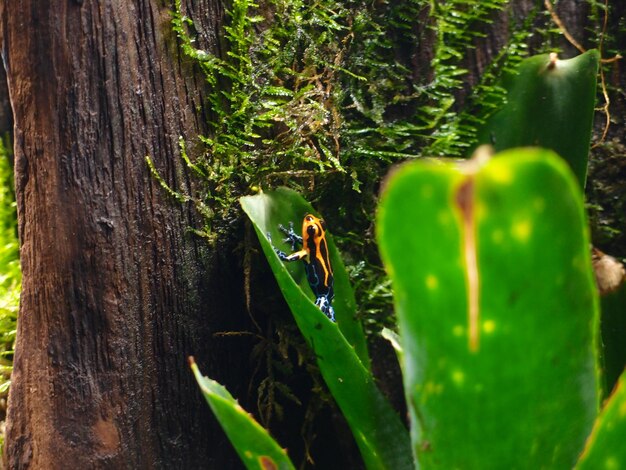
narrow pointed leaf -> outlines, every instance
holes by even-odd
[[[191,359],[191,368],[206,400],[247,469],[252,470],[296,470],[285,450],[280,447],[263,427],[254,420],[251,415],[247,413],[221,384],[202,375],[195,363]]]
[[[596,80],[600,55],[597,50],[591,50],[572,59],[558,60],[548,54],[537,55],[522,61],[516,73],[507,75],[502,82],[507,92],[507,102],[502,109],[493,115],[479,132],[479,143],[492,144],[497,151],[524,146],[539,146],[552,149],[569,163],[581,186],[585,185],[596,92]]]
[[[613,469],[622,469],[626,467],[626,374],[622,374],[613,393],[602,411],[595,424],[584,451],[576,468],[578,470]]]
[[[329,389],[350,426],[366,466],[371,469],[407,469],[413,466],[408,432],[393,409],[376,386],[370,371],[365,344],[361,345],[362,331],[353,326],[355,312],[353,299],[346,274],[340,273],[343,268],[331,238],[327,235],[335,276],[335,312],[338,324],[333,323],[316,307],[300,266],[293,262],[288,266],[278,258],[266,236],[269,231],[275,243],[280,239],[279,224],[287,225],[291,221],[301,221],[305,214],[314,211],[296,192],[286,189],[280,189],[274,192],[242,198],[242,207],[251,219],[265,254],[282,292],[304,337],[315,353],[321,373]],[[340,280],[345,274],[345,282]]]
[[[302,262],[284,263],[277,258],[267,240],[267,233],[270,233],[275,247],[287,252],[291,249],[290,245],[283,241],[284,235],[279,229],[279,224],[288,227],[290,222],[294,224],[294,230],[299,234],[304,216],[308,213],[316,214],[316,210],[296,192],[287,188],[279,188],[275,191],[242,198],[241,203],[242,207],[253,223],[255,229],[259,234],[264,250],[269,249],[276,259],[290,273],[293,280],[299,287],[298,294],[303,294],[301,301],[308,299],[314,303],[315,297],[308,284]],[[333,304],[338,325],[341,332],[350,345],[354,348],[359,358],[369,370],[370,362],[363,328],[356,315],[356,303],[351,285],[345,267],[333,240],[330,229],[326,234],[331,264],[333,268],[335,297]],[[324,315],[318,309],[312,323]],[[286,287],[280,284],[283,293]]]
[[[537,149],[519,149],[501,153],[480,168],[474,160],[464,167],[420,161],[398,170],[389,182],[379,210],[378,236],[383,258],[392,279],[404,357],[405,386],[412,422],[413,447],[423,468],[571,468],[583,446],[597,412],[597,373],[593,351],[597,320],[597,299],[593,282],[581,192],[570,170],[553,152]]]

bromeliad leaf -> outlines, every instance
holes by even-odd
[[[624,438],[626,434],[626,373],[623,373],[618,382],[616,387],[597,420],[578,464],[575,470],[612,469],[626,468],[626,446],[624,446]]]
[[[221,384],[202,375],[194,361],[190,357],[190,365],[197,381],[207,402],[248,470],[265,470],[269,469],[282,470],[296,470],[285,450],[278,445],[264,428],[260,425],[243,409],[226,389]]]
[[[551,151],[536,149],[516,149],[500,153],[482,166],[473,161],[464,166],[418,161],[399,169],[390,180],[379,209],[378,237],[384,261],[392,279],[403,350],[404,379],[412,423],[413,448],[422,468],[518,468],[522,455],[524,468],[572,468],[581,450],[597,413],[598,394],[594,344],[597,333],[597,297],[593,281],[581,191],[569,167]]]
[[[269,231],[274,241],[281,240],[279,225],[288,225],[290,221],[300,221],[305,214],[316,211],[293,190],[282,188],[270,193],[264,193],[240,199],[242,206],[252,222],[268,261],[302,334],[315,353],[321,373],[328,387],[350,426],[366,466],[371,469],[408,469],[413,467],[412,457],[408,432],[393,409],[377,388],[369,368],[369,361],[363,331],[355,316],[356,309],[354,298],[345,269],[330,235],[326,235],[331,262],[334,268],[335,284],[335,299],[333,303],[337,324],[330,321],[313,302],[314,299],[304,274],[303,265],[292,263],[286,264],[281,261],[266,235]]]
[[[251,220],[258,235],[265,253],[276,276],[277,273],[271,261],[275,260],[280,272],[284,270],[290,274],[289,284],[278,283],[283,293],[295,283],[299,288],[297,292],[300,303],[310,299],[312,303],[315,299],[305,275],[305,271],[301,263],[290,263],[285,266],[274,253],[272,242],[278,248],[290,250],[291,244],[280,244],[285,235],[279,228],[281,225],[286,227],[293,222],[298,231],[304,215],[317,213],[296,191],[285,188],[279,188],[275,191],[241,198],[242,208]],[[334,273],[334,289],[336,294],[333,303],[338,326],[345,339],[355,351],[360,360],[368,370],[370,362],[363,329],[356,317],[356,303],[346,270],[330,233],[327,232],[326,237],[330,259]],[[295,320],[313,328],[319,319],[318,311],[312,318],[304,318],[294,311]],[[268,232],[271,236],[272,243],[267,239]]]
[[[598,50],[591,50],[572,59],[559,60],[555,54],[544,54],[531,57],[521,62],[517,70],[507,75],[502,82],[507,91],[507,103],[499,111],[489,118],[479,133],[479,143],[492,144],[497,151],[524,146],[539,146],[552,149],[567,161],[577,177],[582,188],[585,184],[596,94],[596,79],[600,57]]]

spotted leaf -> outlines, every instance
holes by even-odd
[[[483,163],[473,161],[463,164],[417,161],[398,170],[388,184],[378,213],[378,237],[383,258],[393,283],[403,355],[404,382],[411,416],[413,449],[423,468],[572,468],[596,417],[598,397],[594,341],[597,331],[597,295],[593,284],[588,237],[581,192],[571,169],[551,151],[536,149],[517,149],[504,152]]]

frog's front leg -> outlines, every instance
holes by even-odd
[[[290,254],[289,255],[281,250],[277,249],[273,244],[271,234],[270,232],[267,232],[267,238],[275,252],[279,257],[282,261],[286,261],[288,262],[301,260],[305,258],[308,254],[305,250],[301,250]],[[287,230],[282,225],[278,227],[282,230]],[[289,239],[285,241],[292,240]],[[293,234],[297,237],[297,235]]]
[[[289,222],[289,229],[285,228],[281,223],[279,226],[279,230],[283,232],[287,237],[283,241],[287,243],[291,243],[292,251],[296,251],[298,245],[303,245],[303,240],[302,236],[297,235],[294,230],[294,226],[293,222]]]

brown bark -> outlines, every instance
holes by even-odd
[[[195,136],[201,131],[195,109],[201,102],[201,89],[182,72],[170,23],[171,5],[157,0],[107,1],[77,1],[24,0],[0,3],[3,47],[15,124],[15,167],[23,284],[14,370],[9,402],[5,458],[6,468],[227,468],[238,461],[211,417],[185,362],[187,355],[194,354],[205,371],[228,383],[244,368],[243,352],[212,350],[211,331],[227,328],[225,321],[241,321],[242,295],[233,292],[232,273],[216,251],[206,259],[203,240],[184,235],[188,226],[198,225],[189,209],[169,200],[150,173],[143,158],[149,154],[172,186],[186,188],[188,184],[178,150],[178,135]],[[218,1],[206,1],[194,6],[211,37],[222,16]]]
[[[0,136],[10,135],[13,126],[11,106],[10,105],[7,84],[7,80],[6,73],[3,67],[0,67]]]

